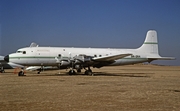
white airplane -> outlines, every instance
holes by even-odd
[[[76,71],[80,73],[82,68],[86,69],[85,74],[93,74],[91,69],[90,68],[90,67],[99,68],[105,66],[111,66],[124,65],[140,63],[146,62],[150,62],[154,60],[172,60],[176,58],[170,57],[162,57],[159,55],[158,46],[157,33],[155,30],[151,30],[147,32],[146,38],[142,46],[136,49],[125,49],[103,48],[86,48],[54,47],[30,47],[18,49],[16,53],[14,53],[7,55],[4,59],[5,61],[26,66],[56,66],[60,68],[61,69],[68,68],[70,69],[69,74],[73,74],[75,73],[74,69],[78,70]]]

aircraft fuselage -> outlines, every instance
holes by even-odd
[[[56,58],[66,59],[67,58],[72,58],[79,55],[87,55],[93,57],[103,57],[113,55],[128,53],[129,53],[133,54],[122,59],[118,59],[111,63],[104,63],[105,66],[106,65],[122,65],[139,63],[143,62],[147,62],[148,60],[145,55],[138,53],[139,52],[135,49],[119,49],[101,48],[76,48],[60,47],[62,48],[56,47],[29,47],[27,48],[23,48],[18,50],[17,52],[10,55],[9,58],[11,61],[11,62],[27,66],[42,66],[40,65],[47,66],[56,66],[57,64],[58,63]],[[92,63],[87,64],[90,65],[94,64],[94,62],[91,64]],[[103,66],[103,63],[101,63],[102,64]]]

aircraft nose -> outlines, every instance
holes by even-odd
[[[9,55],[8,55],[4,57],[4,60],[7,62],[9,62]]]

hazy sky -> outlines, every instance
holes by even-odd
[[[14,52],[19,48],[29,46],[31,42],[35,42],[41,46],[59,46],[82,47],[104,47],[111,48],[109,47],[120,48],[136,48],[140,46],[144,42],[145,36],[148,30],[153,29],[158,32],[159,47],[159,51],[162,56],[171,56],[176,57],[176,60],[170,61],[158,61],[153,63],[169,65],[180,65],[180,0],[0,0],[0,55],[6,55],[10,53]]]

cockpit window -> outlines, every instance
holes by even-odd
[[[26,54],[26,51],[18,51],[15,53],[19,53]]]
[[[15,53],[22,53],[22,51],[18,51]]]

